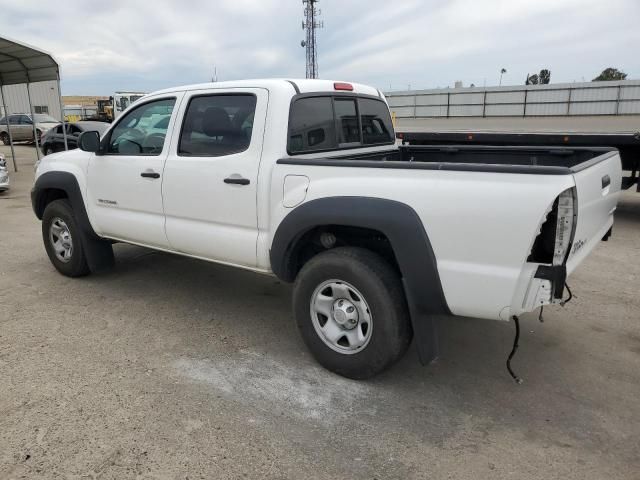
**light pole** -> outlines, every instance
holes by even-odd
[[[502,78],[503,74],[507,73],[507,70],[505,68],[501,68],[500,75],[499,86],[501,86]]]

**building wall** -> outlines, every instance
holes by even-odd
[[[59,120],[61,119],[58,86],[56,81],[49,81],[30,84],[31,99],[33,106],[44,106],[48,109],[48,114]],[[4,106],[0,106],[2,117],[7,113],[29,113],[29,106],[26,83],[17,85],[10,85],[2,87],[3,94],[7,112],[5,112]]]

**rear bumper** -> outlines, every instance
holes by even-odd
[[[540,265],[537,270],[534,278],[551,281],[551,290],[552,300],[561,300],[563,297],[567,274],[567,270],[564,265],[558,266],[554,266]]]

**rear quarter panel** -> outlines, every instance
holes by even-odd
[[[540,175],[370,168],[284,165],[278,164],[274,166],[270,202],[272,206],[268,230],[272,237],[282,220],[292,209],[283,206],[283,185],[285,175],[304,175],[310,179],[304,201],[333,196],[358,196],[382,198],[402,202],[412,207],[421,218],[435,253],[442,285],[449,308],[456,315],[498,319],[511,308],[522,274],[533,275],[523,267],[542,219],[558,194],[574,185],[571,175]]]

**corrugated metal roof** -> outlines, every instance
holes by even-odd
[[[5,37],[0,37],[0,85],[9,85],[38,82],[58,79],[58,64],[51,54],[18,41],[12,40]]]

